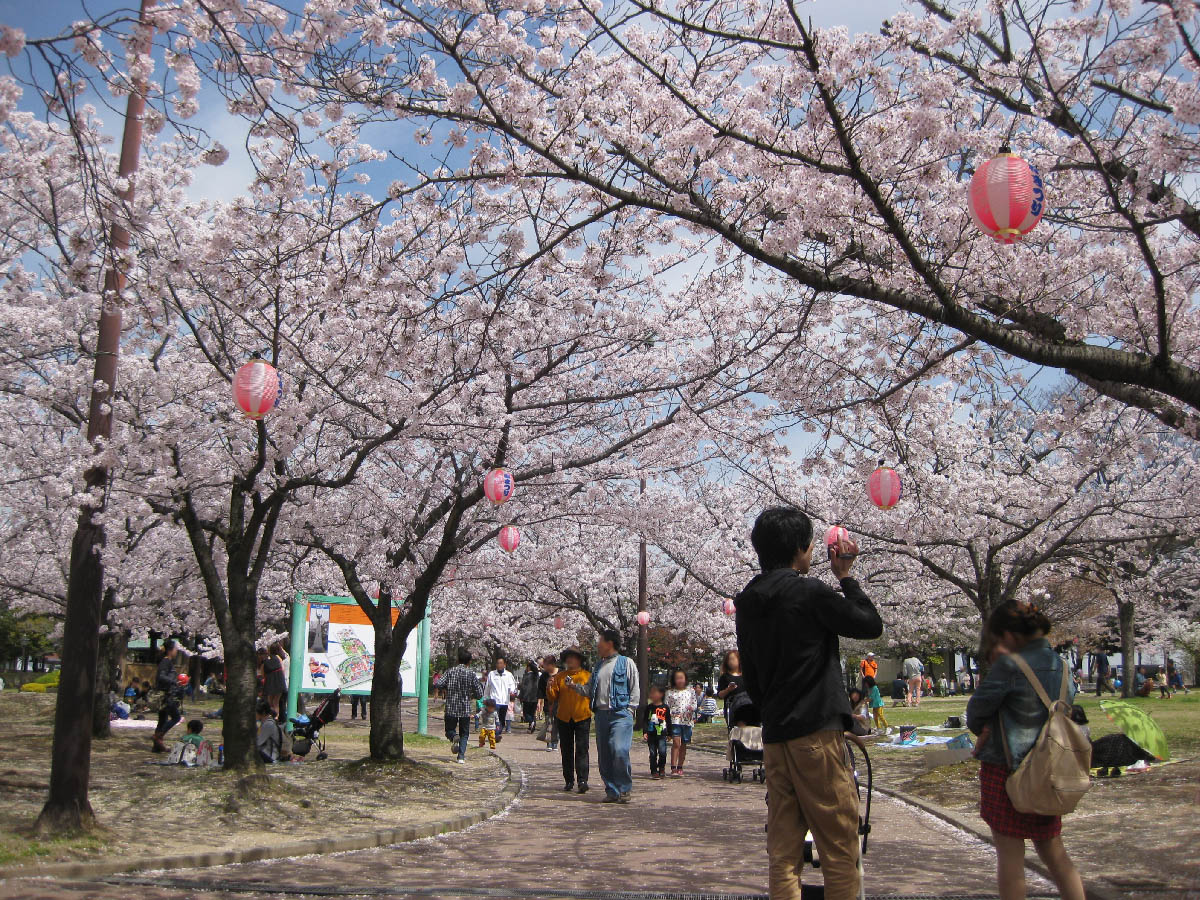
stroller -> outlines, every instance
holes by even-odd
[[[761,726],[734,726],[729,731],[727,750],[728,767],[722,770],[723,781],[740,784],[743,780],[743,766],[753,766],[752,780],[757,783],[765,783],[765,774]]]
[[[315,760],[320,761],[327,759],[324,740],[321,731],[324,726],[336,720],[340,705],[340,689],[335,689],[332,694],[320,703],[311,717],[303,714],[289,720],[293,723],[292,740],[292,753],[294,757],[306,757],[315,744],[318,752]]]
[[[855,788],[861,802],[863,790],[860,772],[858,766],[858,759],[860,755],[866,771],[866,796],[864,813],[860,815],[858,832],[861,838],[861,851],[858,861],[860,878],[863,873],[862,859],[867,850],[868,837],[871,830],[870,819],[873,789],[873,776],[871,764],[865,743],[860,737],[847,732],[845,736],[847,755],[852,768]],[[814,844],[811,832],[806,834],[803,855],[804,861],[814,868],[820,868],[820,860]],[[819,900],[825,896],[823,886],[803,884],[802,889],[803,900]],[[860,898],[865,898],[865,880],[860,880]]]

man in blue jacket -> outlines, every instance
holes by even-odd
[[[597,647],[600,661],[588,685],[584,688],[571,684],[575,690],[588,692],[595,723],[599,772],[605,787],[605,803],[629,803],[632,787],[632,772],[630,760],[634,720],[634,708],[640,704],[640,686],[637,666],[632,660],[620,654],[621,635],[616,630],[605,630],[599,634]]]
[[[770,900],[800,900],[805,832],[811,830],[821,861],[826,897],[830,900],[851,900],[859,896],[858,798],[846,753],[844,732],[852,726],[851,712],[840,662],[839,635],[866,640],[880,637],[884,627],[876,609],[849,573],[858,548],[847,538],[829,549],[830,566],[842,585],[840,593],[817,579],[805,577],[812,563],[813,525],[804,513],[788,506],[766,509],[757,519],[750,536],[762,570],[735,599],[737,636],[746,690],[762,714],[764,751],[768,796],[767,840]]]

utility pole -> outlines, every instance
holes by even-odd
[[[640,709],[644,709],[648,695],[648,625],[639,623],[637,650],[637,660],[640,688]],[[639,613],[648,611],[647,545],[643,536],[639,543],[638,602]],[[644,494],[646,482],[643,477],[640,481],[640,494]]]
[[[85,485],[93,504],[81,507],[71,547],[62,647],[62,668],[56,706],[48,797],[35,826],[40,835],[91,829],[95,821],[88,796],[93,713],[105,573],[100,555],[107,539],[101,516],[110,475],[107,464],[99,461],[85,472]],[[88,419],[88,442],[95,449],[112,436],[112,403],[115,387],[122,320],[122,294],[127,282],[119,256],[129,247],[130,237],[126,228],[115,218],[111,226]],[[131,205],[140,154],[145,103],[145,84],[137,81],[128,97],[118,175],[126,184],[118,195],[124,207]],[[146,11],[154,0],[142,0],[138,28],[144,27]]]

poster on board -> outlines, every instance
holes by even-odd
[[[373,625],[361,608],[354,602],[338,602],[341,598],[315,598],[307,603],[305,654],[300,692],[330,692],[339,687],[343,694],[369,694],[375,665]],[[400,669],[404,696],[416,696],[417,635],[414,630],[407,643]],[[399,616],[399,609],[392,609],[393,624]]]

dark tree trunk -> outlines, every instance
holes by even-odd
[[[1136,668],[1135,661],[1135,607],[1133,601],[1118,601],[1118,615],[1122,661],[1122,697],[1128,698],[1135,695],[1134,685]]]
[[[110,631],[99,637],[99,651],[93,714],[93,737],[100,739],[111,737],[110,711],[115,698],[119,695],[121,666],[126,652],[129,634],[126,630]]]
[[[375,627],[375,660],[371,689],[371,711],[369,745],[371,759],[378,760],[399,760],[404,758],[404,739],[401,707],[402,689],[399,668],[401,664],[408,636],[398,637],[390,623],[390,604],[379,603],[383,615],[374,617],[386,621],[386,627]],[[415,671],[411,677],[417,678]]]
[[[226,769],[246,769],[260,765],[255,745],[257,726],[255,711],[257,703],[257,660],[253,639],[242,635],[222,635],[227,671],[226,691],[224,696],[222,719],[222,737]]]
[[[72,543],[61,656],[62,666],[56,704],[48,798],[36,822],[35,829],[39,836],[90,830],[96,822],[88,797],[96,674],[102,609],[104,573],[99,551],[104,545],[105,533],[89,506],[81,511]]]

